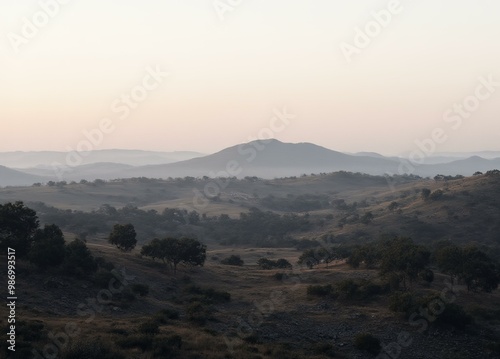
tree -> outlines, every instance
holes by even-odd
[[[437,200],[443,197],[444,196],[444,192],[440,189],[437,190],[433,192],[429,195],[429,199],[433,200]]]
[[[141,255],[149,257],[151,257],[154,261],[156,257],[165,261],[165,256],[162,251],[162,242],[159,238],[154,238],[150,243],[143,246],[141,250]]]
[[[423,199],[428,199],[431,193],[431,190],[427,188],[423,188],[425,189],[422,189],[421,194]]]
[[[183,238],[179,239],[175,238],[166,238],[164,239],[154,239],[148,244],[143,246],[140,254],[153,258],[153,259],[158,258],[172,266],[174,272],[176,272],[178,264],[181,263],[194,266],[203,266],[206,259],[206,246],[194,239],[188,238]]]
[[[137,242],[136,236],[136,232],[132,224],[127,224],[123,225],[119,224],[114,224],[113,230],[110,234],[108,239],[109,243],[117,246],[121,250],[127,252],[132,250],[136,246]]]
[[[91,273],[95,272],[97,269],[97,264],[94,258],[84,242],[78,239],[76,239],[70,243],[66,245],[65,252],[65,257],[63,265],[64,270],[66,274],[80,276],[84,276]]]
[[[485,253],[474,246],[464,248],[463,253],[464,261],[462,278],[465,282],[469,291],[477,292],[479,290],[486,292],[491,292],[497,288],[500,281],[500,268],[496,262]]]
[[[382,274],[397,273],[403,280],[404,288],[407,288],[406,283],[408,279],[410,285],[418,276],[418,274],[426,268],[430,261],[430,253],[424,246],[415,245],[411,239],[407,238],[396,238],[387,242],[386,243],[382,251],[382,258],[380,268]]]
[[[464,253],[463,253],[462,249],[450,243],[441,248],[437,249],[434,254],[434,257],[438,266],[443,273],[450,275],[452,282],[453,282],[455,278],[461,277],[463,273]]]
[[[235,266],[241,266],[245,263],[244,262],[239,255],[231,255],[231,256],[222,260],[221,259],[221,264]]]
[[[177,251],[172,254],[175,254],[171,256],[171,260],[174,267],[174,272],[176,272],[177,266],[180,263],[193,266],[203,266],[206,259],[206,246],[194,239],[190,238],[182,238],[178,240]]]
[[[301,256],[299,257],[298,264],[304,264],[310,269],[319,264],[323,258],[323,254],[322,250],[321,252],[315,249],[307,249],[307,250],[303,252]]]
[[[29,253],[29,258],[32,263],[43,269],[53,266],[58,266],[64,261],[65,255],[65,242],[63,234],[60,228],[55,225],[46,225],[43,230],[38,228],[34,236],[34,243]]]
[[[21,202],[17,202],[13,203],[7,203],[3,205],[0,205],[0,252],[7,252],[8,247],[15,249],[17,257],[22,257],[27,255],[31,247],[36,232],[39,227],[39,223],[37,215],[35,211],[27,207]]]
[[[361,223],[366,224],[368,224],[372,222],[374,218],[374,215],[370,211],[366,213],[361,217]]]

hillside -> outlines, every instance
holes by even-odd
[[[79,261],[63,262],[63,267],[40,270],[24,258],[17,261],[17,283],[23,298],[16,315],[20,318],[18,340],[20,358],[33,348],[40,351],[51,342],[50,333],[64,333],[67,323],[74,323],[81,333],[62,347],[63,359],[73,358],[69,353],[88,351],[107,359],[184,358],[227,359],[336,358],[370,359],[375,356],[360,346],[357,339],[363,334],[385,345],[397,343],[399,333],[410,333],[412,343],[399,348],[406,358],[498,359],[499,291],[471,293],[464,284],[450,285],[449,278],[431,261],[433,283],[417,278],[408,292],[400,287],[399,277],[382,275],[379,268],[365,264],[354,268],[343,258],[311,267],[299,263],[303,250],[317,248],[361,248],[381,237],[408,236],[432,251],[442,239],[461,246],[475,243],[492,258],[499,258],[500,175],[497,171],[465,178],[427,179],[404,176],[390,178],[343,172],[267,180],[255,178],[220,180],[219,184],[228,183],[217,196],[207,199],[205,206],[193,201],[193,191],[202,191],[215,180],[187,178],[167,180],[139,179],[106,182],[100,181],[48,186],[17,187],[0,189],[0,202],[23,200],[36,210],[42,225],[56,223],[64,232],[67,244],[76,237],[86,238],[86,245],[98,260],[99,269],[91,274],[71,276],[66,269]],[[139,254],[143,245],[155,238],[195,237],[208,246],[204,267],[180,265],[177,274],[164,263]],[[401,309],[394,309],[400,297],[411,298],[410,308],[426,305],[443,293],[443,288],[451,288],[454,299],[439,320],[427,320],[424,331],[410,324]],[[138,246],[130,253],[123,253],[105,240],[115,223],[132,223],[137,231]],[[288,262],[293,268],[265,269],[259,264],[262,259]],[[119,276],[126,273],[126,284],[116,293],[106,294]],[[223,260],[233,255],[240,256],[243,266],[224,265]],[[8,317],[5,305],[0,311],[1,318]]]
[[[27,203],[41,203],[65,210],[70,209],[87,212],[100,210],[104,204],[119,209],[127,207],[144,211],[145,219],[151,210],[160,215],[167,208],[177,208],[207,216],[218,216],[226,214],[235,219],[253,207],[282,215],[287,213],[306,214],[310,216],[313,226],[307,233],[289,233],[296,240],[305,239],[333,238],[338,242],[359,242],[376,239],[383,233],[390,233],[409,236],[418,241],[430,243],[442,239],[452,239],[458,242],[476,241],[497,248],[499,244],[500,192],[500,177],[494,173],[450,180],[438,180],[398,177],[391,179],[373,176],[340,172],[325,175],[266,180],[251,178],[240,180],[223,180],[228,186],[221,188],[217,198],[208,199],[203,195],[204,189],[216,183],[209,179],[148,180],[144,179],[116,181],[104,183],[69,184],[61,186],[49,186],[0,189],[0,202],[21,200]],[[110,229],[105,223],[112,221],[132,221],[132,217],[118,218],[101,217],[103,235]],[[201,235],[205,229],[196,227],[186,227],[186,234],[195,231]],[[142,240],[147,240],[150,226],[145,221]],[[425,187],[430,193],[429,198],[425,199],[422,191]],[[96,227],[98,222],[94,218],[89,225]],[[54,213],[52,219],[63,215]],[[138,218],[137,227],[143,228]],[[71,223],[72,219],[68,217],[65,222]]]
[[[8,168],[4,166],[0,166],[0,186],[28,186],[34,184],[32,183],[42,182],[48,179],[47,178],[40,176],[30,174]]]

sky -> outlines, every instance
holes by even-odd
[[[373,151],[388,155],[406,153],[419,148],[426,152],[500,150],[500,44],[498,40],[500,4],[498,0],[389,1],[291,0],[100,0],[1,0],[0,5],[0,151],[56,150],[63,151],[121,148],[165,151],[188,150],[210,153],[255,139],[273,137],[285,142],[310,142],[343,152]]]

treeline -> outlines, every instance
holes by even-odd
[[[292,238],[292,233],[310,231],[317,223],[308,215],[286,214],[282,215],[267,211],[262,211],[256,208],[250,208],[248,212],[240,213],[239,218],[232,218],[225,214],[214,216],[201,215],[196,211],[190,211],[179,209],[167,208],[160,213],[154,210],[143,210],[131,205],[118,209],[107,204],[103,205],[97,210],[90,212],[86,212],[75,210],[63,210],[48,206],[42,203],[34,203],[30,205],[38,211],[42,220],[46,223],[57,223],[60,227],[69,232],[76,233],[82,238],[96,235],[109,233],[115,223],[133,223],[137,234],[138,241],[143,242],[154,238],[177,237],[195,237],[215,240],[222,244],[250,244],[263,247],[295,246],[300,242]]]
[[[297,195],[289,194],[285,197],[277,197],[273,195],[269,195],[263,198],[259,201],[262,206],[274,210],[288,212],[305,212],[323,209],[332,207],[329,196],[325,195],[315,195],[311,194]]]
[[[47,224],[41,228],[36,211],[27,207],[21,202],[0,204],[0,253],[7,253],[8,248],[15,249],[16,259],[27,259],[43,271],[52,268],[57,268],[64,274],[82,277],[95,272],[99,267],[108,265],[100,258],[94,258],[83,241],[77,239],[66,244],[61,228],[54,224]]]
[[[411,238],[397,237],[390,239],[384,239],[363,245],[353,246],[320,247],[305,250],[299,258],[299,263],[312,268],[320,264],[328,264],[336,260],[345,260],[351,267],[356,268],[363,266],[369,269],[378,269],[383,276],[390,277],[395,287],[401,286],[406,290],[417,280],[432,282],[434,278],[434,274],[431,268],[437,268],[443,273],[448,274],[453,282],[466,284],[468,290],[474,292],[482,291],[490,292],[498,288],[500,281],[500,263],[483,249],[473,245],[458,246],[449,241],[440,241],[432,248],[414,243]]]

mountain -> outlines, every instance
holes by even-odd
[[[200,153],[188,151],[164,152],[133,150],[122,150],[112,149],[110,150],[98,150],[92,151],[86,156],[82,156],[82,161],[81,165],[110,162],[121,163],[133,166],[174,163],[174,162],[186,160],[204,155]],[[67,163],[66,159],[68,152],[43,151],[37,152],[26,152],[18,151],[16,152],[0,152],[0,164],[7,167],[21,169],[37,167],[48,168],[55,162],[63,164]]]
[[[4,166],[0,166],[0,186],[28,186],[38,182],[45,182],[47,179],[44,177],[29,174],[8,168]]]
[[[215,177],[220,176],[234,176],[238,177],[255,176],[266,178],[289,176],[296,176],[307,173],[333,172],[342,170],[356,172],[361,172],[381,175],[387,172],[395,172],[399,163],[392,159],[367,156],[354,156],[335,151],[310,143],[300,143],[294,144],[281,142],[277,140],[269,140],[267,141],[256,141],[231,147],[211,155],[166,165],[141,166],[123,171],[119,174],[121,178],[130,177],[143,177],[164,178],[168,177],[201,176]]]
[[[73,167],[66,166],[64,167],[45,167],[47,166],[26,169],[18,170],[24,173],[45,177],[49,180],[57,181],[61,180],[70,181],[79,181],[83,179],[90,181],[97,179],[110,180],[116,178],[116,174],[120,171],[133,168],[135,167],[131,165],[111,162],[110,162],[104,162],[100,163],[94,163]]]
[[[18,176],[24,174],[37,177],[34,182],[30,179],[21,183],[45,182],[49,180],[60,181],[94,180],[98,178],[105,180],[136,177],[160,178],[177,177],[238,177],[255,176],[267,179],[281,177],[299,176],[303,174],[322,173],[341,171],[359,172],[373,175],[396,174],[410,174],[433,177],[438,174],[470,176],[477,171],[485,172],[492,169],[500,169],[500,158],[490,159],[474,156],[465,159],[458,157],[426,157],[423,165],[415,164],[409,168],[401,165],[408,162],[405,158],[385,157],[376,153],[366,152],[347,154],[332,150],[310,143],[284,143],[277,140],[266,141],[255,141],[230,147],[213,154],[194,158],[196,152],[160,152],[121,150],[112,150],[94,151],[84,160],[89,163],[74,167],[66,166],[62,172],[55,171],[53,166],[42,163],[31,162],[37,167],[23,169],[16,168]],[[49,157],[45,154],[29,153],[30,161],[40,160],[41,155],[46,162]],[[173,157],[184,160],[168,163]],[[109,161],[91,162],[103,158],[109,158]],[[7,158],[6,154],[0,154],[0,158]],[[0,185],[7,183],[0,178]],[[15,157],[10,152],[11,160]],[[167,158],[167,153],[171,158]],[[64,160],[60,164],[64,165]]]
[[[471,156],[471,157],[464,159],[457,160],[452,162],[443,164],[435,165],[430,165],[426,167],[424,172],[428,175],[431,176],[436,174],[453,175],[459,174],[467,176],[472,174],[477,171],[485,172],[489,170],[496,169],[500,169],[500,158],[491,159],[487,159],[477,156]]]

